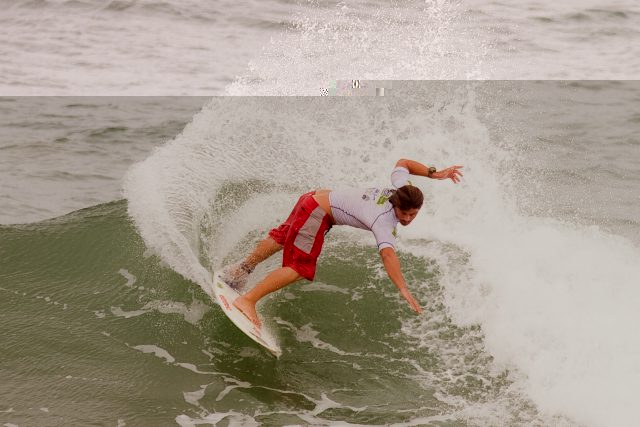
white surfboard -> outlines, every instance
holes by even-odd
[[[277,358],[282,354],[281,350],[273,336],[266,329],[264,325],[259,329],[240,311],[233,305],[233,301],[240,296],[237,292],[222,280],[219,272],[214,272],[213,277],[213,291],[215,299],[222,309],[225,315],[244,333],[250,338],[265,348]]]

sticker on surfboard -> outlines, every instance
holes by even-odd
[[[222,309],[224,313],[243,333],[266,349],[277,358],[282,354],[282,352],[275,339],[266,329],[264,325],[259,329],[241,312],[233,305],[233,301],[240,296],[237,292],[222,280],[219,272],[214,272],[213,277],[213,293],[216,301]]]

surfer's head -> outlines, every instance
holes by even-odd
[[[416,216],[424,201],[424,196],[420,189],[411,185],[406,185],[396,190],[393,195],[389,198],[389,202],[393,205],[395,214],[399,221],[403,225],[408,225]]]

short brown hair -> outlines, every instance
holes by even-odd
[[[424,201],[424,196],[420,189],[411,185],[406,185],[396,190],[389,200],[392,205],[402,210],[416,209],[420,209]]]

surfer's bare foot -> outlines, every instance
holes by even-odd
[[[255,304],[243,296],[236,299],[232,304],[247,317],[257,328],[261,329],[261,323],[256,311]]]

